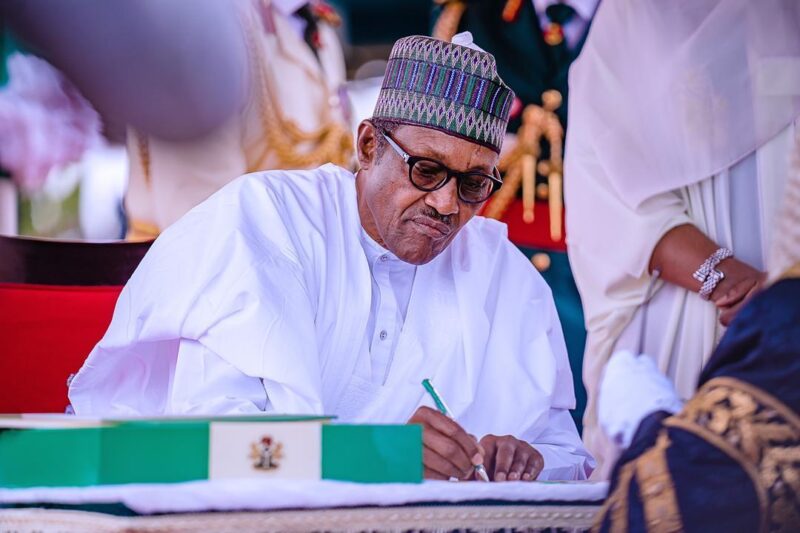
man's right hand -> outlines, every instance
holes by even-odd
[[[424,477],[428,479],[435,479],[446,480],[452,478],[457,478],[463,480],[474,479],[474,466],[483,463],[484,457],[484,451],[477,441],[474,436],[468,434],[458,423],[439,412],[426,406],[418,408],[409,420],[408,424],[420,424],[423,428],[423,453]]]

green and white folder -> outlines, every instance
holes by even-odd
[[[380,482],[422,482],[422,429],[416,425],[330,425],[328,417],[290,417],[286,416],[103,420],[89,420],[72,417],[24,417],[0,417],[0,487],[83,486],[130,483],[170,483],[196,480],[241,478],[322,479],[371,483]]]

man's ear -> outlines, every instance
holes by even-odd
[[[358,162],[361,169],[369,169],[374,162],[377,156],[377,131],[373,124],[368,120],[364,120],[359,125],[357,134],[356,149]]]

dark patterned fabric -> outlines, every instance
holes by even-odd
[[[800,278],[791,278],[780,281],[752,300],[738,315],[726,333],[701,374],[699,385],[703,384],[716,377],[726,376],[740,379],[772,394],[796,413],[800,412]]]
[[[642,421],[632,443],[615,466],[610,492],[595,531],[672,531],[676,527],[685,532],[744,532],[795,531],[800,521],[800,342],[800,279],[792,278],[778,282],[753,299],[737,316],[702,373],[698,392],[676,416],[656,412]],[[668,475],[654,483],[654,463],[664,461]]]

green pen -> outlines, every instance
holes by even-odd
[[[433,400],[438,410],[444,415],[453,420],[455,420],[449,409],[442,398],[435,389],[430,379],[426,378],[422,380],[422,384]],[[474,467],[480,479],[486,482],[490,481],[485,468],[483,464],[479,464]]]

